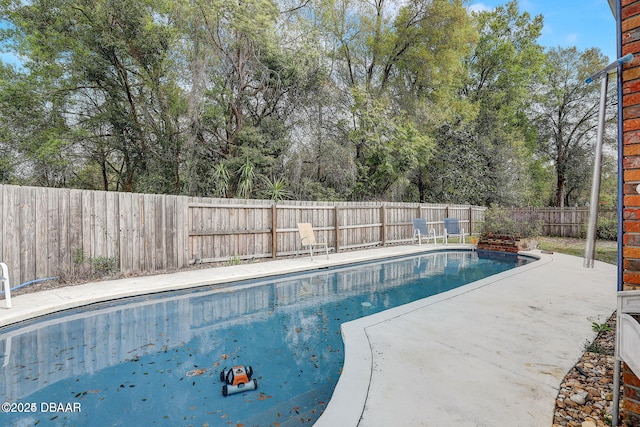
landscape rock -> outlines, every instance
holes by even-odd
[[[611,414],[613,405],[613,379],[615,339],[615,312],[607,321],[608,330],[600,332],[593,342],[585,344],[585,351],[582,356],[561,382],[556,401],[553,423],[553,427],[603,427],[610,426],[612,418]],[[622,407],[622,393],[620,393],[620,407]],[[617,425],[623,425],[620,421]]]
[[[573,394],[570,396],[570,400],[578,404],[579,405],[584,405],[589,397],[589,393],[585,391],[581,391],[581,392]]]

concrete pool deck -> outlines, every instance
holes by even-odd
[[[596,261],[594,269],[583,269],[581,258],[558,254],[549,255],[533,252],[538,261],[447,292],[344,324],[342,328],[345,345],[345,365],[334,395],[316,426],[366,427],[395,425],[412,426],[551,426],[556,396],[562,379],[582,355],[585,342],[593,339],[592,322],[604,322],[616,308],[616,267]],[[461,246],[424,245],[391,247],[333,254],[327,259],[319,255],[311,261],[306,257],[99,282],[38,292],[13,297],[13,308],[7,310],[0,301],[0,326],[63,309],[123,297],[275,275],[417,253],[430,249],[454,249]]]

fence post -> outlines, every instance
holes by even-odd
[[[382,204],[380,209],[381,223],[381,234],[382,246],[386,246],[386,209],[384,204]]]
[[[473,234],[473,208],[470,204],[469,209],[469,235]]]
[[[335,234],[335,249],[336,253],[338,253],[340,245],[339,239],[340,235],[339,228],[339,209],[338,205],[334,205],[334,214]]]
[[[277,256],[277,207],[275,203],[272,206],[272,231],[271,229],[272,235],[272,257],[274,260]]]

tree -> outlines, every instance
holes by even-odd
[[[0,117],[2,124],[0,128],[0,150],[2,154],[2,178],[3,182],[54,187],[63,187],[69,184],[73,177],[72,169],[77,150],[73,133],[67,126],[60,108],[66,100],[66,94],[51,91],[50,87],[52,76],[27,75],[11,67],[1,67],[0,72]]]
[[[547,52],[543,79],[538,87],[533,108],[536,124],[539,130],[539,152],[547,158],[554,165],[556,182],[553,204],[561,207],[575,203],[580,199],[576,193],[588,180],[592,154],[596,135],[600,96],[599,85],[584,83],[587,77],[605,66],[607,59],[598,48],[581,51],[573,48],[553,48]]]
[[[474,23],[480,37],[466,60],[467,81],[461,92],[462,96],[474,106],[477,113],[465,127],[469,127],[473,135],[464,143],[474,145],[475,166],[466,172],[476,183],[475,203],[487,205],[498,204],[519,204],[536,197],[528,197],[531,180],[528,171],[536,145],[535,133],[527,115],[530,100],[544,60],[543,49],[536,41],[542,30],[542,16],[531,17],[527,12],[520,13],[517,0],[488,11],[473,14]],[[445,149],[450,150],[449,143],[445,140],[438,143]],[[466,189],[454,187],[450,191],[464,193]]]
[[[176,167],[180,150],[175,109],[179,104],[172,98],[179,92],[172,81],[166,79],[172,37],[170,29],[161,19],[165,15],[159,2],[138,2],[130,0],[102,1],[63,1],[37,0],[14,7],[5,5],[2,12],[15,26],[4,35],[25,60],[26,71],[21,83],[37,81],[44,96],[36,98],[40,103],[39,108],[51,115],[57,114],[57,129],[68,127],[64,140],[82,147],[78,150],[57,150],[58,154],[67,156],[65,161],[76,164],[75,169],[92,170],[92,164],[100,167],[104,189],[111,189],[111,176],[115,176],[115,189],[167,192],[180,186]],[[50,137],[48,146],[54,150],[56,144]],[[71,153],[82,161],[77,162]]]
[[[245,192],[248,188],[241,172],[249,162],[255,169],[256,176],[278,177],[285,173],[285,159],[291,143],[289,132],[297,110],[305,99],[306,94],[314,89],[318,79],[317,63],[314,59],[318,52],[305,42],[305,37],[294,39],[289,36],[296,23],[286,19],[271,0],[226,1],[214,0],[180,1],[177,14],[185,35],[183,52],[186,80],[189,90],[187,108],[189,126],[186,137],[187,149],[185,161],[186,193],[196,195],[208,192],[216,185],[216,175],[209,173],[214,169],[228,171],[227,196]]]
[[[372,1],[344,0],[332,3],[322,11],[322,22],[327,45],[332,47],[331,57],[336,71],[332,74],[337,90],[343,94],[341,99],[349,113],[348,122],[347,143],[354,150],[357,169],[357,182],[353,197],[360,199],[376,197],[392,198],[403,197],[412,177],[428,162],[433,144],[434,116],[445,102],[452,99],[462,60],[473,37],[467,13],[459,0],[411,0],[398,8],[383,0]]]

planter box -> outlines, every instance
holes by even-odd
[[[533,249],[537,246],[537,242],[532,239],[523,239],[517,236],[488,233],[480,237],[477,247],[478,250],[486,250],[513,253],[517,253],[521,251]]]

